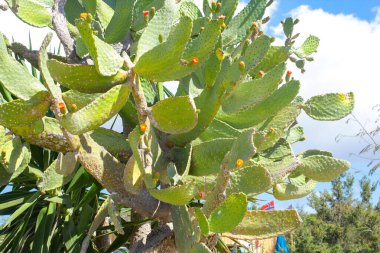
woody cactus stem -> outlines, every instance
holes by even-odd
[[[66,4],[67,0],[54,0],[54,3],[52,15],[52,22],[54,29],[62,44],[65,51],[65,53],[69,62],[74,62],[78,61],[78,57],[76,55],[74,45],[74,41],[71,37],[69,31],[67,27],[67,21],[65,15],[64,8]]]

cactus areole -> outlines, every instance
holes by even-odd
[[[39,239],[50,246],[50,239],[64,252],[74,252],[71,247],[78,247],[85,253],[95,239],[95,233],[106,216],[110,217],[111,229],[117,231],[117,242],[122,240],[121,235],[149,227],[146,234],[136,232],[128,242],[131,252],[144,252],[173,239],[174,252],[213,252],[221,248],[220,233],[225,233],[231,238],[245,240],[270,237],[290,232],[298,227],[301,221],[295,210],[269,211],[247,211],[247,204],[260,194],[266,192],[281,200],[300,198],[312,192],[318,182],[331,181],[349,168],[350,164],[324,151],[308,150],[296,155],[291,148],[293,143],[305,140],[302,127],[296,121],[302,109],[315,120],[340,120],[352,112],[354,104],[353,94],[332,93],[314,96],[307,101],[298,96],[300,81],[290,77],[293,73],[287,70],[287,65],[295,65],[302,73],[317,48],[320,40],[312,35],[299,47],[295,47],[293,32],[296,24],[291,18],[281,23],[287,40],[284,45],[274,44],[273,39],[260,30],[265,11],[272,1],[264,0],[251,0],[241,12],[235,13],[239,0],[204,1],[202,12],[193,1],[155,1],[137,0],[95,1],[39,1],[19,0],[15,9],[13,1],[7,0],[10,9],[23,21],[33,26],[54,28],[65,52],[64,57],[48,52],[51,34],[47,35],[38,53],[0,34],[0,186],[23,181],[26,177],[35,179],[34,195],[16,213],[43,207],[34,228],[27,233],[37,233],[39,224],[50,224],[45,213],[62,212],[55,219],[64,219],[63,232],[52,232]],[[82,189],[89,194],[80,204],[100,203],[88,208],[71,206],[74,189]],[[121,118],[123,130],[117,131],[100,127],[116,115]],[[23,66],[21,58],[30,62],[42,74],[39,80]],[[71,215],[78,210],[92,213],[77,223],[71,223]],[[3,227],[15,227],[17,217],[11,216]],[[82,233],[74,243],[66,237],[74,231]],[[177,80],[177,89],[168,90],[166,84]],[[139,215],[120,218],[126,209]],[[93,180],[93,186],[85,188],[87,180]],[[59,208],[53,210],[52,203],[59,203]],[[36,157],[50,153],[48,158]],[[98,198],[89,203],[90,196]],[[61,228],[55,225],[51,229]]]

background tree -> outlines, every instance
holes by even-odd
[[[345,176],[341,176],[332,182],[333,191],[324,191],[319,194],[312,193],[308,199],[308,205],[317,212],[313,214],[302,213],[303,223],[299,229],[294,233],[295,247],[295,252],[306,252],[310,253],[317,252],[379,252],[380,248],[380,215],[379,202],[374,208],[370,202],[372,195],[376,188],[367,177],[360,178],[360,199],[354,199],[352,195],[354,182],[354,177],[350,175]]]
[[[203,14],[192,1],[100,0],[58,0],[52,1],[8,0],[8,7],[23,21],[35,26],[49,26],[57,33],[65,53],[64,57],[46,51],[53,34],[48,34],[37,52],[0,35],[0,102],[0,153],[1,213],[11,215],[1,228],[0,252],[110,252],[126,245],[130,252],[144,252],[148,250],[163,252],[209,252],[214,249],[223,252],[226,248],[219,238],[221,234],[236,239],[264,238],[290,232],[299,226],[300,220],[296,210],[248,211],[247,206],[254,196],[269,191],[279,200],[303,197],[310,193],[319,181],[331,181],[350,167],[348,162],[334,158],[327,151],[309,150],[297,155],[291,150],[291,143],[304,140],[302,128],[296,122],[302,109],[315,120],[338,120],[352,112],[354,101],[353,94],[327,94],[313,97],[305,102],[298,95],[300,84],[286,68],[288,59],[303,71],[306,60],[310,61],[319,44],[318,37],[309,36],[300,47],[293,47],[297,34],[292,33],[298,20],[287,18],[282,24],[287,38],[283,46],[272,46],[273,39],[262,32],[260,27],[269,20],[264,16],[265,10],[273,1],[253,0],[238,14],[234,15],[238,0],[204,1]],[[117,114],[123,119],[123,134],[100,127]],[[179,81],[177,92],[173,94],[165,88],[164,81]],[[25,66],[25,59],[34,67],[31,74]]]

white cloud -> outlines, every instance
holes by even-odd
[[[330,92],[354,92],[356,101],[354,113],[360,121],[365,122],[375,118],[377,114],[370,108],[379,102],[380,81],[379,76],[379,68],[380,50],[377,50],[380,40],[380,9],[377,9],[377,14],[373,21],[369,22],[350,15],[339,14],[335,15],[320,9],[313,9],[304,5],[291,11],[290,16],[298,18],[302,21],[296,27],[296,32],[302,33],[298,41],[302,42],[310,33],[317,36],[321,39],[320,46],[314,62],[307,63],[307,72],[302,75],[293,67],[295,76],[302,81],[301,95],[306,98],[319,94]],[[303,115],[300,120],[305,129],[308,138],[306,143],[296,146],[296,149],[310,148],[312,147],[331,150],[337,155],[347,157],[350,152],[359,152],[365,143],[359,143],[357,139],[344,139],[337,144],[333,139],[339,134],[358,132],[358,127],[355,123],[345,124],[345,119],[338,122],[318,122],[310,119]],[[281,25],[272,28],[275,34],[281,37],[282,27]]]

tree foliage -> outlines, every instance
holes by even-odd
[[[359,180],[360,190],[360,198],[356,199],[353,196],[355,178],[350,175],[346,176],[341,176],[332,182],[332,191],[324,191],[318,194],[312,193],[308,199],[309,206],[315,210],[316,214],[302,214],[303,223],[299,229],[295,232],[294,236],[296,252],[306,252],[310,253],[317,252],[340,252],[344,253],[353,252],[380,252],[380,200],[374,208],[371,203],[372,194],[376,188],[366,176]]]

